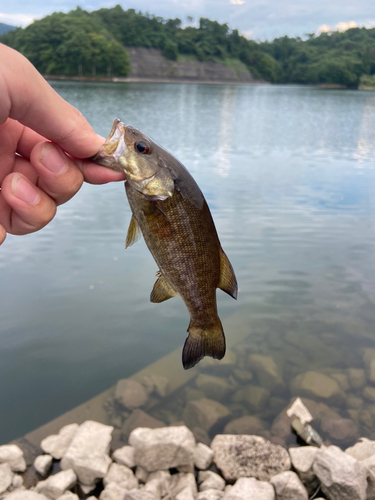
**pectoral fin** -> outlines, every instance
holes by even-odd
[[[152,291],[150,297],[150,301],[153,303],[160,303],[173,297],[178,296],[178,294],[172,287],[164,277],[160,275],[155,283]]]
[[[231,296],[235,299],[237,299],[237,293],[238,289],[237,282],[233,269],[224,251],[220,247],[220,280],[218,285],[218,289],[219,288]]]
[[[128,230],[128,231],[125,244],[125,248],[127,248],[131,246],[141,239],[142,235],[140,227],[134,215],[132,215],[132,216]]]

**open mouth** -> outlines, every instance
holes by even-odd
[[[123,138],[124,136],[125,126],[117,117],[113,123],[111,131],[107,139],[103,145],[101,150],[90,160],[94,162],[104,166],[112,168],[117,170],[120,167],[119,162],[119,158],[127,151],[127,147]]]

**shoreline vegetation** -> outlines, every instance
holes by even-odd
[[[0,36],[0,42],[12,47],[24,54],[42,74],[71,77],[116,78],[135,78],[167,81],[188,80],[218,82],[264,82],[284,84],[300,84],[334,86],[341,88],[372,90],[375,86],[375,29],[353,28],[346,31],[315,34],[306,34],[306,39],[285,37],[263,42],[248,39],[241,35],[237,29],[230,29],[226,23],[222,24],[205,18],[200,18],[197,26],[193,25],[194,19],[188,17],[184,26],[180,19],[168,19],[131,9],[125,10],[119,5],[112,8],[103,8],[90,13],[78,7],[67,14],[55,13],[34,22],[25,28],[17,28]],[[153,62],[155,58],[164,58],[162,75]],[[206,66],[207,74],[199,74],[198,68],[202,65],[216,65],[216,70]],[[232,72],[232,77],[222,75],[218,64]]]

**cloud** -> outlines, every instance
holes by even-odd
[[[327,33],[335,31],[340,31],[342,32],[347,30],[350,29],[358,27],[357,23],[354,21],[350,21],[348,22],[339,22],[334,26],[330,26],[326,24],[321,25],[316,32],[316,34],[319,34],[324,32]]]
[[[10,14],[0,13],[0,22],[1,22],[15,26],[26,26],[30,24],[36,19],[34,16],[22,14]]]
[[[230,0],[230,3],[233,5],[242,5],[246,2],[243,0]]]
[[[253,30],[249,29],[250,30],[245,30],[240,32],[241,35],[248,39],[254,38],[253,37]]]

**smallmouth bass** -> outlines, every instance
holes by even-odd
[[[208,205],[196,182],[184,166],[174,157],[144,133],[115,119],[110,133],[101,150],[90,160],[99,164],[116,170],[125,172],[127,179],[125,183],[126,194],[132,211],[132,216],[125,244],[126,248],[138,241],[142,235],[159,268],[156,281],[150,296],[151,302],[159,303],[179,295],[185,303],[190,315],[189,334],[184,345],[182,359],[184,370],[193,367],[206,355],[221,360],[225,354],[225,338],[221,322],[218,316],[216,300],[216,287],[221,289],[236,299],[237,295],[237,281],[232,267],[220,244],[216,230]]]

